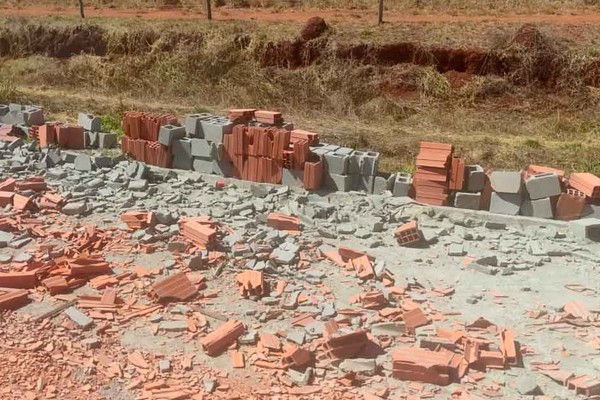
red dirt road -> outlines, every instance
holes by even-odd
[[[417,15],[394,12],[386,12],[384,18],[386,22],[413,23],[427,23],[431,22],[446,23],[462,23],[466,22],[483,23],[544,23],[561,25],[582,24],[600,25],[600,13],[594,13],[590,12],[558,15],[551,14],[513,15],[470,15],[459,16],[439,14],[431,14]],[[370,23],[376,19],[375,11],[363,10],[322,10],[300,11],[291,10],[279,11],[268,9],[214,9],[213,14],[213,19],[220,20],[255,20],[278,21],[296,21],[303,22],[314,16],[320,16],[329,21],[333,21],[353,23]],[[206,18],[201,11],[180,9],[138,10],[88,7],[85,12],[88,18],[136,18],[152,20],[185,19],[185,20]],[[65,8],[38,6],[29,6],[20,8],[0,8],[0,16],[40,17],[45,16],[78,16],[77,7]]]

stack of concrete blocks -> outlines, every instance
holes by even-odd
[[[479,210],[481,205],[481,193],[484,188],[485,182],[485,173],[483,168],[479,165],[466,165],[466,181],[463,187],[463,191],[455,193],[454,206],[458,208],[475,210]]]
[[[7,105],[0,105],[0,123],[10,125],[20,126],[26,134],[28,131],[28,127],[41,125],[45,122],[43,110],[40,106],[32,105],[22,105],[14,103]]]
[[[489,211],[493,213],[512,215],[519,215],[524,197],[524,191],[521,171],[493,171],[490,176],[491,185],[493,190],[491,196],[490,207]]]
[[[521,215],[550,219],[554,217],[554,212],[558,199],[562,192],[562,188],[560,178],[556,173],[550,172],[544,172],[529,176],[525,183],[528,197],[524,201],[521,208]]]
[[[392,190],[395,179],[395,176],[388,178],[377,176],[379,159],[379,153],[371,152],[356,151],[350,148],[328,145],[323,147],[312,149],[313,153],[319,155],[324,162],[324,181],[327,188],[339,191],[347,192],[352,190],[370,193],[382,193],[387,190]]]
[[[78,113],[78,125],[83,127],[85,134],[85,145],[89,148],[98,148],[102,149],[115,148],[118,143],[118,137],[116,133],[112,132],[102,132],[102,127],[101,118],[87,113]]]
[[[176,168],[187,169],[192,169],[199,172],[219,175],[229,177],[233,175],[233,171],[231,160],[228,160],[223,144],[224,136],[231,133],[234,125],[227,117],[219,117],[208,114],[194,114],[186,116],[185,128],[188,138],[180,139],[178,143],[173,146],[173,161]]]

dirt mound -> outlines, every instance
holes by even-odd
[[[309,41],[317,38],[323,35],[329,28],[324,19],[320,17],[316,16],[309,19],[303,27],[300,32],[300,38],[305,41]]]

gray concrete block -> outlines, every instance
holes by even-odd
[[[353,189],[355,181],[355,176],[349,175],[345,175],[329,173],[325,173],[324,176],[324,180],[325,186],[331,189],[344,192],[347,192]]]
[[[0,104],[0,118],[7,114],[9,111],[9,106],[4,104]]]
[[[379,176],[374,177],[373,182],[372,194],[383,194],[384,192],[393,190],[394,180],[395,182],[395,176],[393,175],[388,178],[383,177]]]
[[[358,175],[362,173],[362,163],[365,152],[356,150],[349,156],[348,163],[348,168],[347,173],[350,175]]]
[[[170,147],[175,140],[180,139],[185,137],[185,128],[183,127],[171,125],[165,125],[160,127],[158,141],[162,144]]]
[[[380,154],[372,151],[367,151],[361,158],[361,174],[364,176],[373,176],[377,175],[378,170],[378,166]]]
[[[457,192],[455,196],[455,200],[454,204],[456,208],[476,210],[480,209],[481,194],[477,193]]]
[[[346,175],[348,172],[348,168],[350,156],[349,155],[339,154],[333,152],[329,152],[324,155],[324,170],[330,174],[341,175]]]
[[[325,154],[329,153],[332,151],[322,147],[315,147],[311,148],[311,153],[315,155],[322,161],[324,158]]]
[[[485,173],[483,168],[479,165],[467,165],[466,168],[467,171],[466,176],[467,180],[466,185],[466,190],[470,192],[479,192],[483,190],[485,183]]]
[[[521,192],[522,188],[522,176],[520,171],[493,171],[490,177],[492,187],[495,192],[502,193],[516,194]]]
[[[199,158],[193,158],[192,168],[195,171],[203,173],[207,173],[209,174],[213,172],[213,161],[211,160],[206,160]]]
[[[217,142],[212,142],[211,145],[211,159],[220,161],[225,160],[226,156],[225,149],[223,143]]]
[[[99,132],[98,135],[98,147],[102,149],[106,149],[113,148],[117,147],[118,141],[118,137],[117,133],[113,132]]]
[[[201,158],[205,160],[211,160],[213,152],[213,146],[208,140],[204,139],[197,139],[193,138],[195,139],[190,139],[191,143],[191,154],[193,157],[197,157]]]
[[[65,150],[61,151],[61,156],[62,160],[66,163],[74,163],[78,155],[78,153],[73,151],[63,151]]]
[[[84,134],[84,139],[85,147],[90,148],[97,148],[98,146],[98,132],[85,131]]]
[[[78,125],[83,127],[85,130],[89,131],[98,132],[102,130],[101,125],[101,118],[91,114],[83,113],[78,113]]]
[[[490,208],[489,211],[493,213],[503,214],[510,215],[519,215],[522,201],[522,197],[520,193],[501,193],[493,192],[491,196]]]
[[[406,197],[409,195],[410,187],[412,183],[412,174],[404,172],[398,172],[395,176],[392,192],[394,197]]]
[[[551,219],[554,217],[552,203],[550,198],[541,198],[543,199],[529,200],[525,200],[522,205],[521,210],[521,215],[535,217],[540,218]]]
[[[92,170],[93,168],[93,161],[91,157],[89,155],[85,154],[78,154],[75,159],[74,162],[74,168],[75,170],[87,172]]]
[[[350,156],[355,150],[351,148],[345,147],[338,147],[335,151],[336,154],[341,155],[345,155]]]
[[[21,118],[22,122],[21,123],[27,126],[39,125],[43,125],[45,121],[44,115],[42,109],[36,106],[26,106],[25,109],[21,113]]]
[[[198,114],[193,114],[185,116],[185,127],[187,135],[191,137],[198,138],[204,138],[204,134],[201,123],[202,120],[214,117],[210,114],[206,113],[200,113]]]
[[[114,164],[113,165],[113,160],[111,157],[98,155],[100,156],[94,156],[93,159],[94,165],[98,168],[111,168]]]
[[[303,183],[304,175],[302,170],[292,170],[284,168],[282,172],[282,184],[286,186],[295,187],[299,187],[299,188],[303,187]]]
[[[231,133],[234,125],[228,118],[222,117],[213,117],[209,118],[203,119],[200,122],[204,135],[204,139],[213,142],[223,142],[223,135]]]
[[[549,172],[547,173],[541,173],[533,175],[526,180],[526,188],[529,194],[529,198],[533,200],[560,195],[562,191],[560,180],[557,174]]]
[[[93,319],[83,313],[78,309],[72,306],[73,307],[66,308],[64,312],[75,324],[81,328],[86,329],[92,326],[94,323]]]
[[[569,228],[573,235],[579,239],[588,239],[594,241],[600,241],[600,219],[596,218],[584,218],[586,219],[575,220],[569,222]]]
[[[172,143],[172,154],[173,156],[172,165],[174,169],[191,170],[192,168],[192,146],[191,139],[183,138],[182,139],[174,140]]]
[[[217,175],[219,175],[225,177],[232,177],[234,174],[234,168],[232,163],[228,161],[222,160],[224,161],[214,160],[212,162],[213,169],[212,167],[212,172]]]

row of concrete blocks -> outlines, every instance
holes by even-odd
[[[14,103],[6,105],[0,104],[0,123],[11,125],[21,125],[27,127],[37,125],[41,125],[45,122],[43,110],[40,106],[32,105],[22,105]]]
[[[184,126],[187,137],[203,139],[213,142],[223,142],[223,135],[231,133],[234,125],[228,117],[215,116],[208,113],[190,114],[186,116]],[[287,123],[281,126],[282,129],[293,131],[294,127],[292,123]],[[264,126],[262,127],[273,126],[267,124],[255,122],[250,122],[248,126]]]
[[[83,127],[86,136],[85,141],[86,147],[105,149],[118,147],[118,135],[113,132],[102,132],[102,122],[101,118],[87,113],[78,113],[78,125]]]
[[[552,198],[548,197],[536,199],[526,198],[521,193],[517,194],[492,192],[489,207],[489,211],[493,213],[509,215],[517,215],[530,216],[539,218],[552,219],[554,216],[554,211]],[[456,192],[453,206],[457,208],[479,210],[481,206],[481,193]]]

